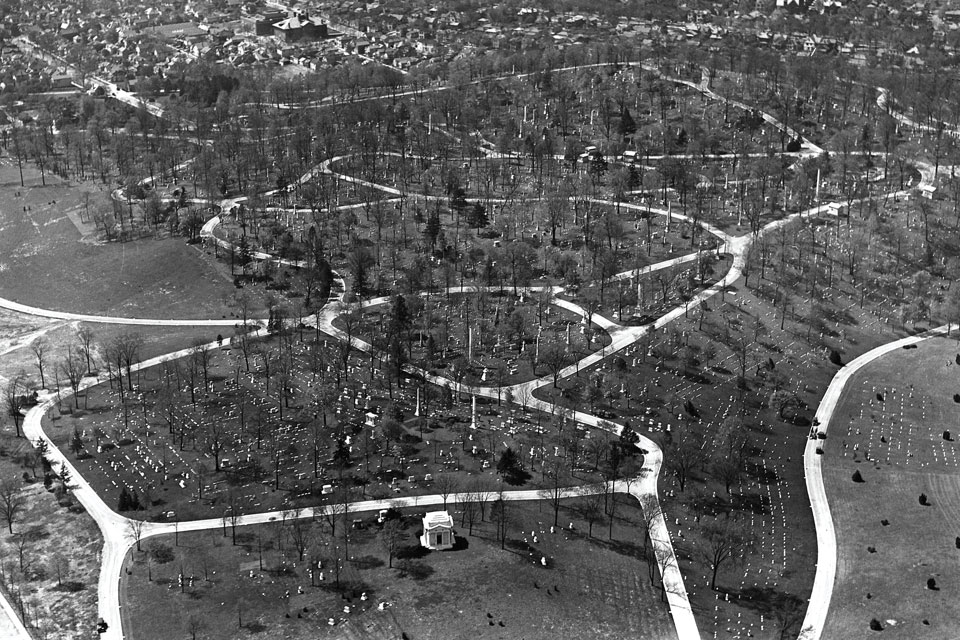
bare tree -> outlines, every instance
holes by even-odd
[[[663,516],[659,501],[654,496],[654,499],[641,499],[644,529],[644,540],[643,553],[648,562],[649,580],[653,586],[657,567],[655,562],[656,558],[649,555],[649,543],[652,542],[652,532],[657,523]]]
[[[82,355],[74,351],[73,347],[68,347],[68,352],[66,358],[60,362],[59,367],[60,371],[67,379],[73,394],[75,408],[79,408],[79,392],[80,384],[84,375],[84,364]]]
[[[253,353],[253,345],[252,340],[245,331],[238,329],[232,343],[237,344],[243,356],[245,369],[248,373],[250,370],[250,358]]]
[[[137,547],[137,552],[141,551],[141,544],[144,528],[146,523],[142,520],[130,519],[128,522],[128,531],[133,537]]]
[[[139,360],[140,349],[142,348],[144,340],[141,334],[134,332],[125,332],[115,337],[113,341],[114,350],[118,363],[126,370],[128,390],[133,391],[131,376],[132,368]]]
[[[298,517],[293,517],[290,522],[290,530],[289,535],[292,543],[298,554],[298,561],[302,562],[312,539],[309,523],[302,518]]]
[[[711,589],[716,591],[716,580],[719,569],[724,563],[741,561],[755,546],[755,541],[746,526],[735,518],[724,516],[723,519],[717,518],[701,527],[703,539],[700,553],[712,569]]]
[[[684,490],[691,473],[700,467],[704,460],[700,439],[693,434],[690,427],[681,425],[671,431],[671,440],[664,446],[663,455],[665,470],[676,478],[681,492]]]
[[[457,500],[458,506],[461,512],[461,527],[465,522],[468,526],[468,534],[472,536],[472,530],[478,518],[480,509],[474,492],[470,491],[457,494]]]
[[[215,465],[214,471],[219,473],[222,454],[227,445],[229,439],[229,435],[224,424],[219,416],[210,416],[207,422],[205,436],[205,446],[210,455],[213,456]]]
[[[196,640],[197,636],[206,626],[206,624],[200,616],[196,614],[190,614],[186,619],[184,623],[186,631],[191,636],[191,640]],[[185,578],[182,582],[186,582]]]
[[[472,484],[471,490],[474,495],[475,501],[479,508],[479,514],[482,522],[485,517],[485,505],[490,501],[494,494],[490,487],[490,482],[488,477],[476,477]]]
[[[209,369],[211,358],[210,352],[206,347],[202,339],[198,337],[194,339],[190,349],[190,356],[198,369],[202,371],[204,382],[204,391],[209,392]]]
[[[26,498],[23,493],[21,481],[11,478],[6,478],[0,481],[0,514],[6,520],[8,527],[8,532],[12,534],[12,527],[26,507]]]
[[[540,350],[540,355],[539,360],[548,367],[553,378],[553,388],[557,388],[558,379],[561,372],[566,366],[573,361],[566,347],[558,343],[553,343]]]
[[[566,464],[563,458],[555,456],[547,460],[545,460],[543,464],[544,471],[539,496],[550,503],[554,512],[554,526],[558,525],[560,501],[563,495],[563,489],[569,477]]]
[[[443,509],[447,510],[447,502],[450,495],[456,492],[459,486],[459,479],[454,474],[444,473],[437,476],[434,483],[435,488],[443,500]]]
[[[93,346],[95,334],[89,327],[83,326],[78,329],[77,333],[77,337],[80,343],[80,350],[82,355],[85,359],[86,367],[85,373],[89,374],[92,369]]]
[[[22,416],[21,411],[23,404],[22,398],[25,382],[26,375],[22,370],[9,379],[4,390],[4,399],[7,412],[14,420],[17,438],[21,436],[20,425]]]
[[[245,497],[235,491],[231,490],[228,494],[227,499],[228,505],[224,523],[228,522],[231,527],[232,544],[236,546],[236,529],[247,508],[247,501]]]
[[[70,567],[70,558],[66,554],[57,552],[53,556],[52,563],[57,574],[58,586],[62,586],[64,578],[68,572]]]
[[[404,542],[406,535],[399,519],[390,519],[385,522],[379,536],[381,545],[388,556],[388,567],[392,569],[392,561],[400,547]]]
[[[240,315],[242,324],[239,328],[239,330],[245,333],[247,330],[247,324],[253,305],[253,300],[249,294],[245,292],[240,292],[235,294],[232,300],[232,305]]]
[[[323,566],[333,572],[336,590],[340,588],[343,574],[346,567],[345,562],[345,550],[332,540],[324,555]]]
[[[490,511],[491,521],[494,522],[497,528],[497,535],[501,543],[501,550],[505,549],[505,540],[508,527],[512,520],[512,515],[506,500],[503,500],[502,493],[492,502]]]
[[[49,345],[45,338],[41,336],[35,339],[30,345],[30,349],[36,360],[37,366],[41,379],[41,388],[46,388],[45,379],[44,367],[49,349]]]
[[[781,593],[773,602],[774,606],[773,610],[773,614],[777,621],[780,628],[779,640],[785,640],[796,632],[796,629],[801,626],[806,610],[805,601],[801,598],[793,594],[785,593]]]
[[[323,506],[320,512],[324,520],[328,525],[330,529],[331,538],[335,536],[336,526],[337,521],[346,513],[346,502],[336,498],[329,503]]]
[[[580,510],[581,515],[588,522],[588,537],[592,537],[592,529],[595,523],[602,520],[604,512],[604,496],[602,492],[596,491],[588,487],[584,487],[585,491],[583,491],[584,496],[581,503]]]
[[[26,549],[30,541],[30,536],[23,532],[12,534],[11,539],[17,552],[20,572],[23,573],[26,565]]]

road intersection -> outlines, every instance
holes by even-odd
[[[105,538],[99,586],[99,614],[109,626],[102,638],[123,639],[119,584],[124,559],[135,541],[131,520],[114,512],[52,443],[43,431],[42,417],[55,403],[50,396],[26,414],[24,433],[35,445],[41,440],[48,441],[51,464],[70,470],[74,495],[96,521]],[[825,203],[769,224],[751,235],[731,236],[715,228],[699,223],[722,241],[717,251],[733,257],[731,268],[722,279],[648,325],[630,326],[593,314],[591,319],[609,333],[612,343],[562,370],[559,377],[566,377],[638,342],[646,333],[663,327],[741,279],[752,241],[801,217],[833,214],[852,203]],[[666,522],[658,506],[657,483],[663,455],[656,443],[641,434],[639,445],[644,451],[644,464],[637,478],[617,481],[615,490],[632,494],[651,515],[651,533],[678,637],[683,640],[700,637],[677,563]],[[824,490],[814,441],[809,442],[805,456],[808,489],[817,529],[820,558],[802,638],[812,640],[820,638],[832,590],[836,559],[836,541]],[[187,320],[104,316],[47,310],[0,298],[0,307],[26,314],[62,320],[146,326],[235,326],[237,320]],[[529,407],[552,412],[554,404],[535,398],[532,392],[552,382],[551,376],[499,388],[460,384],[419,370],[427,379],[470,394],[495,398],[508,390],[530,398]],[[829,388],[816,415],[824,431],[845,383],[859,367],[906,342],[900,340],[865,354],[842,369]],[[367,351],[373,347],[355,337],[346,336],[333,324],[338,314],[350,308],[341,299],[329,303],[317,318],[321,329],[340,339],[350,338],[355,347]],[[178,523],[144,523],[141,538],[179,531],[199,530],[222,527],[222,518]],[[437,495],[357,502],[350,506],[353,511],[378,509],[388,505],[427,506],[443,501]],[[613,276],[622,279],[695,261],[698,252]],[[618,433],[623,426],[578,410],[573,416],[578,422]],[[267,522],[281,516],[279,511],[242,516],[240,524]],[[338,174],[343,178],[400,197],[411,197],[393,188]],[[229,243],[214,236],[219,216],[205,224],[201,235],[229,248]],[[541,499],[538,491],[506,492],[505,498],[512,500]],[[139,369],[188,354],[186,349],[140,363]],[[646,210],[657,215],[683,216],[663,210],[621,203],[623,207]],[[585,312],[574,303],[555,299],[554,303],[586,316]],[[933,169],[921,163],[922,183],[931,184]],[[220,202],[222,214],[243,199],[233,199]],[[595,486],[569,488],[569,494],[601,490]],[[815,155],[823,150],[808,144],[800,154]],[[332,159],[317,167],[318,172],[332,173]],[[101,379],[87,378],[82,388],[101,383]],[[795,134],[770,116],[768,122]],[[872,197],[876,198],[907,195],[906,191]],[[713,93],[704,84],[690,85],[702,91]],[[299,517],[312,517],[316,510],[304,510]],[[268,254],[256,253],[258,259],[276,259]],[[904,341],[918,341],[924,337],[912,337]]]
[[[24,432],[35,445],[40,438],[48,440],[51,462],[56,466],[65,465],[74,480],[74,494],[98,524],[104,536],[104,547],[99,585],[99,614],[108,625],[104,639],[123,639],[120,605],[119,578],[125,557],[135,540],[131,521],[110,509],[76,470],[63,453],[54,447],[42,430],[42,415],[52,407],[53,399],[49,398],[29,412],[24,422]],[[570,376],[635,343],[650,331],[662,328],[740,279],[751,243],[758,237],[788,224],[801,217],[836,214],[843,203],[826,203],[770,223],[754,234],[731,236],[714,228],[706,228],[724,241],[719,251],[733,256],[732,266],[722,279],[648,325],[626,326],[605,318],[593,318],[610,334],[611,344],[562,370],[559,377]],[[676,559],[667,525],[658,504],[657,481],[662,461],[662,453],[656,443],[641,434],[639,445],[645,452],[643,467],[638,477],[617,486],[635,496],[646,511],[652,509],[651,534],[672,617],[680,640],[700,638]],[[196,325],[223,326],[236,324],[234,320],[165,320],[87,315],[46,310],[0,299],[0,307],[49,318],[136,325],[187,326]],[[546,377],[500,388],[465,385],[425,372],[420,372],[429,380],[466,393],[494,398],[508,391],[531,398],[528,407],[550,412],[555,406],[532,395],[535,390],[553,381]],[[819,567],[807,621],[804,625],[805,632],[812,630],[811,638],[819,638],[832,589],[832,579],[821,578]],[[142,536],[153,536],[171,532],[176,525],[180,531],[214,528],[223,525],[220,519],[173,524],[145,523]],[[326,306],[317,318],[321,329],[341,339],[348,337],[333,324],[338,314],[352,307],[337,299]],[[619,433],[623,426],[577,410],[573,418],[581,423]],[[815,514],[829,512],[824,494],[811,491],[811,504]],[[182,350],[140,363],[138,369],[186,355],[189,350]],[[266,522],[281,516],[278,511],[245,516],[244,523]],[[693,261],[695,254],[675,258],[649,267],[664,268]],[[818,543],[829,558],[831,538],[835,564],[835,537],[825,532]],[[510,500],[533,499],[541,496],[535,492],[514,492]],[[350,337],[354,346],[365,352],[373,346],[355,337]],[[417,504],[436,504],[439,496],[416,497]],[[351,509],[379,508],[376,502],[352,504]],[[211,220],[204,228],[204,235],[210,238],[217,223]],[[925,182],[930,178],[930,167],[920,167]],[[103,381],[91,378],[84,381],[85,388]],[[655,215],[679,215],[652,208]],[[876,198],[907,194],[902,191]],[[365,304],[384,303],[382,298]],[[573,303],[562,303],[570,308],[578,307]]]

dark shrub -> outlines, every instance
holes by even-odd
[[[928,590],[939,590],[939,588],[936,583],[935,579],[931,577],[927,581],[926,585]]]
[[[835,365],[842,366],[843,364],[841,356],[837,350],[831,350],[829,357],[829,361]]]
[[[871,630],[876,631],[882,631],[883,627],[881,623],[875,618],[871,620],[870,625],[869,625]]]
[[[861,483],[865,482],[859,470],[860,469],[856,469],[852,476],[852,480],[856,483]]]
[[[929,506],[929,503],[927,495],[925,493],[921,493],[919,497],[919,504],[925,506]]]
[[[398,508],[394,507],[389,507],[384,515],[384,520],[400,520],[402,517],[402,513]]]
[[[173,561],[175,557],[173,550],[169,545],[158,542],[154,542],[149,546],[148,551],[153,560],[159,564],[164,564]]]

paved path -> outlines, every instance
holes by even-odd
[[[14,608],[5,597],[0,596],[0,638],[7,640],[33,640],[20,619]]]
[[[657,480],[662,462],[662,453],[657,444],[641,434],[638,445],[647,452],[639,477],[627,482],[626,489],[639,500],[650,520],[649,528],[672,616],[680,640],[700,638],[673,548],[668,528],[658,502]],[[724,240],[723,250],[733,255],[733,264],[724,278],[714,285],[700,292],[689,301],[661,317],[654,324],[637,327],[619,325],[607,319],[601,320],[611,337],[611,344],[563,370],[559,377],[573,376],[581,367],[592,366],[612,354],[633,344],[649,331],[662,327],[721,291],[741,277],[743,267],[753,236],[734,237],[718,230],[711,230]],[[114,614],[119,624],[119,577],[125,552],[133,543],[129,520],[122,523],[113,523],[108,555],[105,550],[101,581],[101,602],[116,603],[116,607],[101,605],[101,615]],[[527,407],[550,412],[555,405],[533,397],[534,390],[553,382],[550,376],[501,388],[459,384],[407,365],[408,370],[422,375],[431,382],[451,386],[454,390],[494,398],[510,389],[516,398],[527,397]],[[345,333],[334,326],[333,322],[337,315],[356,305],[345,305],[340,301],[333,301],[324,308],[317,318],[321,329],[341,339],[347,339]],[[780,228],[799,218],[827,214],[835,214],[839,209],[838,203],[827,203],[770,223],[763,228],[757,235]],[[580,411],[574,413],[575,420],[618,434],[623,426]],[[222,518],[175,525],[182,531],[222,526]],[[173,525],[151,523],[143,527],[142,535],[157,535],[171,531]],[[251,515],[244,522],[266,522],[279,517],[276,512]],[[437,496],[410,497],[419,504],[436,504],[443,500]],[[370,352],[373,346],[353,336],[350,343],[361,351]],[[356,504],[356,510],[381,508],[381,502],[369,501]],[[661,268],[690,261],[688,255],[663,262]],[[386,297],[365,302],[363,306],[386,303]],[[210,221],[206,230],[210,235],[217,222]],[[524,499],[524,492],[516,492],[514,499]],[[569,303],[571,310],[582,310],[577,304]],[[313,511],[307,511],[303,517],[309,517]],[[462,292],[473,288],[457,288]],[[921,171],[926,180],[928,171]],[[658,214],[670,213],[657,210]]]
[[[23,423],[23,434],[36,446],[40,439],[47,441],[49,453],[47,457],[56,471],[66,467],[72,479],[71,491],[99,526],[104,539],[98,588],[98,613],[108,626],[107,632],[102,635],[103,640],[123,640],[120,594],[120,583],[124,560],[136,540],[134,521],[113,511],[82,476],[65,454],[58,449],[42,429],[42,418],[56,403],[56,396],[50,395],[27,413]],[[699,638],[680,575],[674,561],[673,570],[667,569],[664,579],[680,639]],[[653,448],[645,457],[639,479],[626,479],[614,483],[613,491],[629,493],[642,501],[648,500],[651,487],[655,495],[660,458],[656,444],[643,438],[639,446]],[[216,518],[176,523],[159,523],[147,522],[137,525],[141,539],[169,533],[202,530],[223,527],[223,518]],[[350,512],[371,511],[392,506],[423,506],[443,504],[443,496],[428,495],[353,502],[349,507]],[[672,557],[672,547],[663,517],[659,514],[651,526],[651,538],[655,549],[659,549],[658,557],[668,552]],[[241,516],[237,521],[240,525],[270,522],[282,517],[282,510]],[[193,349],[185,349],[139,363],[133,367],[135,371],[188,355]],[[564,488],[562,497],[573,497],[603,491],[603,484]],[[538,490],[503,492],[506,500],[544,500],[544,495]],[[298,510],[294,517],[309,518],[326,512],[329,506]],[[106,381],[104,377],[89,377],[82,382],[81,390]],[[204,346],[211,350],[218,346],[215,341]],[[460,494],[446,497],[448,501],[455,500]],[[266,335],[266,330],[261,330],[256,336]],[[491,489],[490,496],[500,495]]]
[[[671,613],[680,640],[700,638],[673,549],[668,528],[658,505],[657,480],[662,460],[662,453],[656,443],[641,435],[639,445],[646,453],[639,478],[627,482],[625,488],[638,499],[651,519],[649,526]],[[109,626],[105,639],[122,640],[119,583],[123,561],[134,540],[131,521],[111,510],[56,447],[49,442],[51,463],[68,467],[76,485],[74,493],[101,528],[105,540],[99,585],[99,613]],[[733,237],[718,232],[725,241],[724,250],[733,255],[733,264],[723,279],[649,325],[637,327],[619,325],[604,318],[604,325],[611,337],[611,344],[563,370],[559,377],[567,377],[634,343],[650,330],[662,327],[714,295],[740,278],[752,236]],[[499,389],[459,384],[422,372],[428,380],[465,392],[493,398],[509,389],[518,397],[527,397],[529,408],[551,411],[555,405],[533,397],[534,390],[553,382],[550,376]],[[54,312],[0,300],[0,306],[27,313],[63,319],[126,324],[158,324],[154,319],[118,318]],[[41,418],[54,402],[49,399],[30,411],[24,421],[24,433],[34,442],[41,438],[47,439],[41,428]],[[831,202],[768,224],[759,233],[764,233],[788,224],[797,218],[828,213],[836,213],[838,206]],[[335,316],[345,309],[341,302],[327,305],[318,317],[321,328],[342,339],[347,337],[332,324]],[[581,422],[617,433],[622,426],[583,412],[575,412],[574,417]],[[222,519],[176,524],[181,531],[222,526]],[[143,534],[156,535],[170,531],[171,524],[143,524]],[[184,350],[140,363],[137,368],[152,366],[162,361],[184,356],[190,351]],[[249,515],[250,522],[265,522],[278,517],[278,512]],[[166,320],[158,323],[173,326],[196,325],[198,321]],[[421,504],[436,504],[437,496],[409,498]],[[819,635],[823,623],[814,608],[813,628]],[[373,349],[370,345],[353,337],[352,344],[363,351]],[[356,510],[363,508],[376,509],[380,503],[369,501],[356,504]],[[689,260],[689,256],[682,256],[662,264],[680,264]],[[826,593],[826,610],[832,585],[831,579],[826,592],[822,586],[817,593]],[[102,381],[91,378],[84,381],[84,388]],[[206,230],[211,233],[216,222],[210,221]],[[817,497],[815,512],[825,500]],[[525,493],[519,492],[512,499],[524,499]],[[930,172],[921,169],[925,181]]]
[[[35,447],[40,439],[45,440],[48,445],[47,459],[56,470],[66,466],[71,478],[71,491],[95,521],[100,529],[104,539],[98,588],[98,609],[100,617],[108,623],[108,631],[100,637],[106,640],[119,640],[123,638],[120,614],[119,583],[123,561],[133,539],[131,520],[116,513],[102,499],[62,451],[58,449],[44,432],[42,426],[42,418],[56,403],[56,395],[48,394],[43,401],[28,411],[22,425],[24,434]],[[174,352],[139,363],[133,367],[135,371],[189,355],[193,348]],[[88,377],[83,380],[80,389],[86,389],[106,381],[106,372],[99,377]],[[268,333],[264,329],[250,334],[255,337],[264,336]],[[204,345],[208,349],[218,348],[216,341]],[[70,390],[60,392],[64,399],[73,394]]]
[[[62,452],[52,445],[42,429],[42,417],[55,401],[50,397],[29,412],[24,421],[24,432],[35,444],[41,439],[48,440],[51,464],[65,467],[72,473],[74,493],[98,524],[105,538],[99,585],[99,613],[109,626],[105,639],[123,639],[119,586],[123,561],[135,539],[132,521],[114,512],[87,483]],[[679,640],[700,638],[657,496],[657,482],[663,454],[654,441],[641,435],[638,446],[645,450],[643,466],[638,477],[618,482],[614,488],[634,495],[642,504],[649,528]],[[611,344],[563,370],[559,377],[567,377],[635,343],[648,332],[666,325],[739,279],[753,236],[733,237],[716,228],[699,223],[724,242],[720,250],[733,255],[733,264],[724,278],[648,326],[623,326],[594,314],[592,319],[610,334]],[[819,639],[829,604],[836,562],[836,543],[822,482],[815,440],[810,440],[805,457],[808,486],[817,527],[820,562],[802,637]],[[236,320],[188,320],[129,318],[58,312],[0,299],[0,307],[28,314],[63,320],[138,325],[179,326],[234,326]],[[464,385],[420,371],[428,380],[476,395],[496,397],[508,389],[527,400],[527,407],[552,412],[554,404],[532,397],[535,390],[553,382],[550,376],[501,388]],[[179,523],[142,523],[141,537],[221,527],[222,518]],[[415,506],[442,503],[442,497],[434,495],[352,503],[352,511],[371,510],[399,504]],[[800,217],[837,212],[837,203],[821,205],[766,225],[756,236],[783,226]],[[348,307],[333,301],[317,316],[322,328],[343,339],[343,332],[333,326],[334,317]],[[840,390],[854,368],[839,383],[834,398],[829,390],[818,413],[822,431],[826,429]],[[576,410],[574,418],[583,423],[618,434],[623,426]],[[341,174],[342,179],[402,197],[440,198],[423,194],[403,194],[399,190]],[[621,278],[692,261],[698,254],[689,254],[617,276]],[[858,367],[904,343],[900,341],[863,355],[847,367]],[[243,525],[278,519],[280,511],[243,516]],[[542,493],[535,491],[505,492],[504,497],[511,500],[543,499]],[[188,354],[188,349],[139,363],[137,370]],[[215,238],[212,232],[220,220],[216,217],[205,224],[201,235],[229,248],[229,243]],[[664,77],[669,80],[685,84],[723,101],[727,99],[713,93],[705,84]],[[303,182],[320,172],[331,173],[330,163],[340,159],[335,157],[317,166],[299,180]],[[619,206],[683,218],[680,214],[619,202]],[[565,497],[601,489],[596,486],[565,489]],[[763,119],[791,135],[797,133],[765,113]],[[823,150],[806,141],[800,155],[816,155]],[[220,201],[222,212],[244,199],[236,198]],[[578,304],[556,301],[573,311],[586,315]],[[922,182],[930,183],[931,167],[921,167]],[[353,337],[351,343],[367,352],[373,347]],[[313,517],[317,508],[300,511],[298,517]],[[82,388],[98,384],[103,380],[88,378]],[[257,253],[259,259],[275,259],[272,255]],[[730,103],[742,108],[750,107],[729,99]],[[606,204],[618,203],[596,200]]]

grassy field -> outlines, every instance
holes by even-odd
[[[559,529],[551,535],[552,510],[532,503],[510,504],[513,521],[503,551],[489,522],[474,528],[474,537],[458,529],[458,549],[421,555],[404,575],[395,559],[390,569],[370,514],[362,514],[369,527],[351,531],[350,553],[353,558],[341,576],[353,585],[353,593],[341,594],[334,589],[330,561],[324,561],[324,581],[314,588],[287,535],[291,525],[274,524],[238,529],[238,546],[231,546],[230,529],[180,535],[173,561],[147,566],[146,553],[133,552],[122,585],[128,637],[134,640],[190,638],[184,623],[192,617],[202,620],[204,638],[219,640],[252,634],[272,638],[363,638],[502,638],[551,639],[561,637],[670,639],[675,637],[666,605],[660,602],[659,592],[649,584],[638,531],[642,531],[640,510],[630,498],[618,505],[613,541],[607,541],[605,527],[595,527],[595,538],[586,538],[586,527],[571,506],[562,507],[560,517],[565,528],[572,520],[576,530]],[[310,528],[311,545],[305,559],[326,553],[331,541],[328,526],[317,523]],[[405,517],[404,544],[415,546],[419,519]],[[264,570],[260,570],[259,547],[264,548]],[[189,577],[181,593],[179,573]],[[161,543],[174,546],[174,539],[168,536]],[[542,556],[548,557],[548,567],[539,565]],[[377,605],[387,603],[384,612]]]
[[[885,629],[884,637],[909,638],[954,638],[960,636],[956,623],[960,615],[960,551],[955,543],[960,531],[960,468],[955,434],[944,440],[944,430],[955,431],[960,410],[952,395],[958,391],[956,355],[960,348],[954,340],[939,338],[920,343],[917,349],[896,351],[870,364],[850,381],[831,425],[824,458],[824,479],[837,531],[839,550],[837,579],[824,637],[833,638],[866,637],[871,619],[877,619]],[[927,495],[929,506],[920,505],[920,493]],[[863,483],[853,482],[854,472],[859,470]],[[934,578],[936,589],[928,588],[927,580]]]
[[[48,344],[46,371],[48,388],[54,389],[55,385],[54,371],[58,362],[65,357],[70,346],[76,349],[80,346],[77,336],[78,328],[87,327],[93,331],[97,345],[94,350],[99,354],[101,350],[99,344],[108,343],[118,334],[136,332],[144,339],[140,355],[143,360],[188,347],[197,339],[212,343],[218,334],[232,335],[232,331],[225,327],[167,327],[133,326],[48,320],[40,317],[0,310],[0,385],[4,385],[9,378],[22,370],[28,377],[28,384],[37,387],[41,385],[35,357],[28,345],[41,336]],[[67,381],[61,379],[61,386],[67,388]],[[5,416],[3,422],[9,421]]]
[[[20,187],[17,167],[7,157],[0,166],[0,295],[25,304],[70,312],[165,318],[229,318],[226,302],[234,291],[228,268],[218,263],[212,255],[186,244],[182,238],[149,239],[101,244],[79,218],[86,206],[91,210],[110,206],[107,192],[87,183],[73,184],[48,176],[46,186],[41,186],[35,168],[24,167],[26,187]],[[89,206],[84,203],[84,193],[89,193]]]

